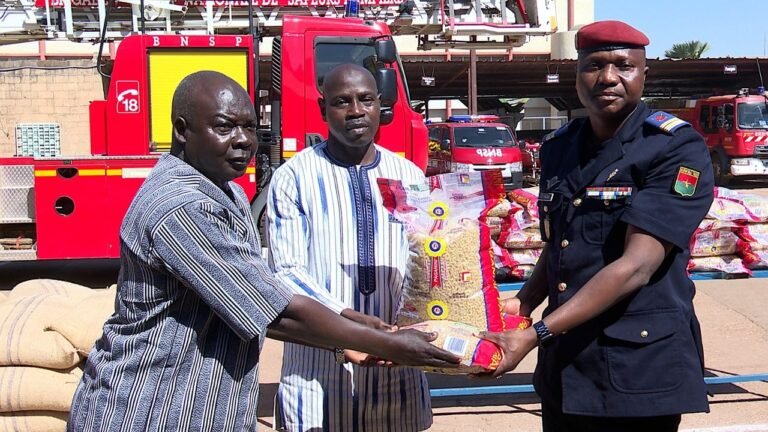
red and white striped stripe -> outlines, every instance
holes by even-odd
[[[753,135],[745,136],[744,138],[744,142],[768,142],[768,134],[764,134],[762,135]]]

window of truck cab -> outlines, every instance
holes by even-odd
[[[338,65],[349,63],[356,64],[368,70],[375,76],[378,66],[373,41],[368,37],[343,37],[317,36],[314,41],[316,83],[318,90],[322,93],[321,87],[325,75]],[[410,96],[399,54],[397,54],[397,69],[405,91],[406,101],[410,105]]]
[[[768,104],[765,102],[750,102],[746,103],[737,103],[737,114],[738,128],[751,130],[756,129],[768,129]]]
[[[477,148],[500,147],[511,147],[516,146],[515,140],[509,129],[505,126],[485,125],[473,125],[471,126],[461,126],[453,128],[454,143],[456,147]]]

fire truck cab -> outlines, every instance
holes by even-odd
[[[522,187],[523,172],[521,151],[514,135],[508,125],[501,123],[498,116],[490,115],[458,115],[449,117],[446,122],[429,124],[429,156],[427,166],[427,174],[432,175],[450,172],[465,172],[495,169],[501,170],[506,188],[511,189]]]
[[[159,35],[128,35],[118,47],[105,99],[90,103],[90,154],[64,157],[0,157],[0,241],[0,261],[17,260],[118,258],[119,254],[119,226],[136,192],[160,156],[171,148],[171,99],[176,86],[185,76],[200,70],[214,70],[226,74],[242,85],[256,103],[259,90],[257,38],[246,35]],[[273,43],[271,87],[272,130],[261,135],[272,135],[272,143],[261,143],[274,165],[328,136],[318,108],[319,84],[323,74],[339,63],[353,62],[365,66],[375,75],[382,98],[382,123],[376,140],[389,149],[412,160],[423,169],[426,164],[427,131],[420,115],[411,109],[394,42],[386,25],[355,18],[324,18],[289,16],[283,19],[283,34]],[[253,164],[239,181],[251,199],[257,195],[257,170]]]
[[[750,95],[748,89],[743,89],[735,95],[715,96],[687,102],[685,107],[679,108],[660,107],[658,103],[650,105],[669,112],[689,122],[703,136],[710,151],[716,182],[720,185],[725,185],[734,178],[760,178],[768,175],[768,98],[761,89],[757,94]]]

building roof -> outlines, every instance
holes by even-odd
[[[477,92],[480,98],[547,98],[559,109],[572,109],[581,107],[575,92],[575,60],[517,59],[510,60],[505,56],[478,56],[477,67]],[[768,81],[768,58],[706,58],[693,60],[649,59],[647,63],[650,69],[646,83],[645,96],[696,97],[733,93],[744,87],[755,88],[761,84],[760,69]],[[456,98],[466,98],[468,93],[468,81],[469,55],[458,56],[453,54],[448,62],[443,55],[403,56],[403,63],[412,98],[416,100]],[[435,77],[435,87],[425,87],[420,84],[422,75]],[[547,83],[546,74],[559,74],[559,83]],[[725,66],[735,67],[735,73],[725,74]]]

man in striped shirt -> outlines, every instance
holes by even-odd
[[[356,65],[346,64],[337,67],[324,77],[320,107],[329,129],[329,140],[299,153],[276,171],[269,189],[268,208],[270,263],[276,272],[287,279],[294,292],[316,299],[342,315],[356,311],[378,317],[386,323],[392,323],[399,305],[409,246],[403,226],[391,218],[382,204],[376,178],[397,178],[408,184],[424,184],[424,175],[414,164],[373,143],[379,125],[380,103],[376,83],[370,72]],[[346,351],[346,364],[327,351],[288,343],[284,349],[283,367],[277,402],[283,425],[288,431],[414,431],[427,429],[432,422],[430,397],[424,373],[412,368],[368,368],[353,364],[366,361],[361,353]]]
[[[121,226],[121,263],[115,313],[104,325],[104,334],[90,354],[73,401],[68,426],[69,431],[257,431],[258,358],[268,326],[286,338],[328,347],[339,346],[376,351],[378,356],[412,364],[451,363],[456,358],[427,344],[431,336],[412,332],[386,333],[341,317],[309,298],[293,295],[272,274],[260,256],[260,245],[245,193],[231,181],[244,174],[256,147],[256,113],[248,95],[236,82],[216,72],[195,72],[181,82],[173,97],[173,142],[171,154],[162,156],[135,197]]]

